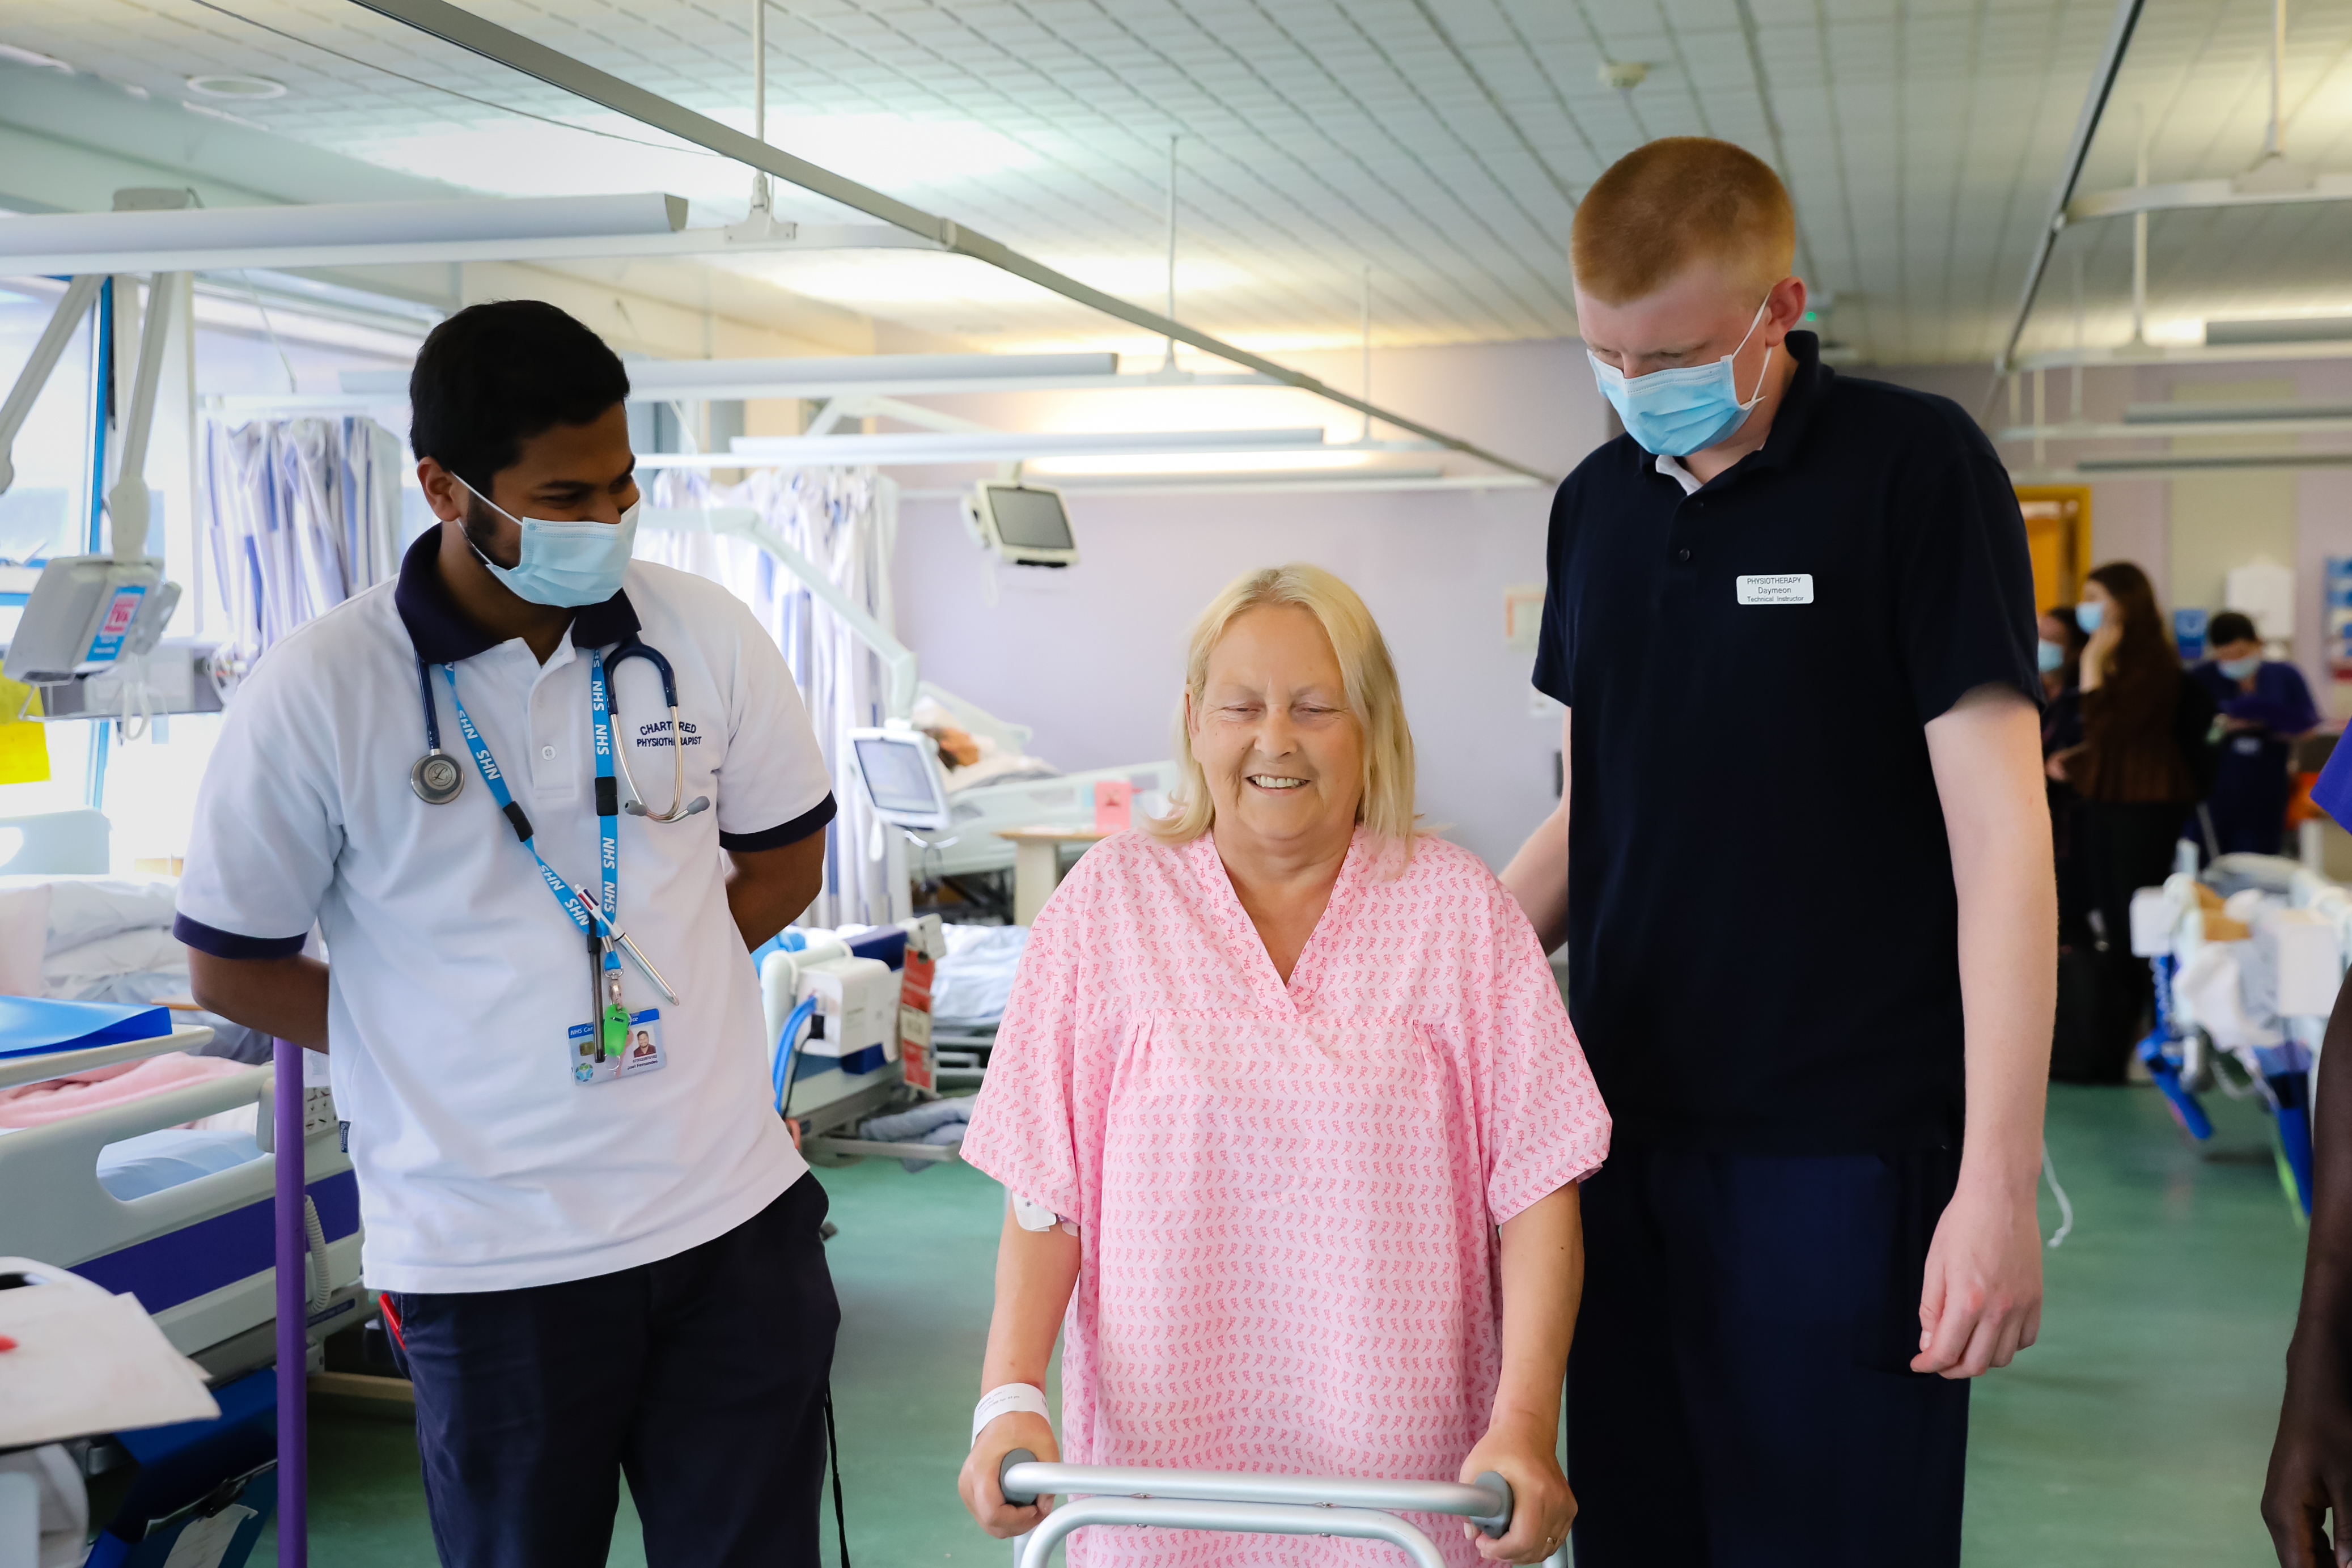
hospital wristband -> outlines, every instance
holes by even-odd
[[[1033,1413],[1050,1421],[1052,1414],[1044,1391],[1035,1385],[1024,1383],[1002,1384],[985,1394],[974,1407],[971,1438],[974,1442],[988,1424],[1000,1415],[1016,1411]]]

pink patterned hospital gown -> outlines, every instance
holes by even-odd
[[[1401,878],[1387,878],[1374,841],[1360,829],[1323,916],[1285,986],[1232,887],[1210,837],[1171,848],[1133,831],[1106,839],[1083,858],[1035,921],[961,1153],[1012,1191],[1079,1223],[1083,1263],[1062,1342],[1066,1462],[1449,1480],[1486,1426],[1501,1362],[1496,1226],[1602,1163],[1611,1126],[1531,927],[1509,895],[1467,850],[1423,837]],[[1390,1568],[1402,1557],[1381,1542],[1095,1527],[1069,1538],[1072,1568],[1223,1568],[1237,1565]],[[1452,1563],[1478,1563],[1456,1520],[1418,1519]]]

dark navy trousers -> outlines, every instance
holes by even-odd
[[[824,1400],[839,1312],[819,1233],[828,1205],[815,1176],[807,1174],[752,1219],[712,1241],[648,1266],[551,1286],[476,1293],[387,1293],[400,1359],[415,1389],[417,1437],[436,1548],[446,1568],[579,1568],[605,1563],[625,1472],[654,1568],[816,1568],[824,1444]]]
[[[1924,1150],[1886,1156],[1763,1156],[1680,1151],[1619,1142],[1580,1194],[1588,1267],[1568,1379],[1568,1472],[1580,1509],[1573,1531],[1576,1568],[1956,1568],[1959,1559],[1969,1384],[1907,1370],[1919,1342],[1918,1300],[1928,1242],[1957,1183],[1958,1150]]]

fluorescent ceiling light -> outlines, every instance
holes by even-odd
[[[1090,384],[1117,375],[1118,357],[1105,353],[1022,355],[960,354],[882,354],[863,356],[707,360],[633,360],[626,363],[634,400],[775,398],[821,398],[845,392],[875,395],[1001,389],[1007,382],[1055,386]],[[341,376],[341,389],[347,393],[406,395],[408,370],[351,370]]]
[[[2303,421],[2343,422],[2352,419],[2352,404],[2265,403],[2215,405],[2196,403],[2130,404],[2124,413],[2124,423],[2132,426],[2172,426],[2187,424],[2229,424]]]
[[[37,51],[16,46],[0,44],[0,58],[39,68],[49,69],[69,75],[74,74],[74,68],[63,59]]]
[[[2234,320],[2209,320],[2204,322],[2202,341],[2209,345],[2221,346],[2352,340],[2352,316],[2335,315]]]
[[[825,465],[915,466],[1020,461],[1052,456],[1108,455],[1320,449],[1325,433],[1319,426],[1296,428],[1215,431],[1097,433],[1012,432],[929,432],[780,437],[734,437],[728,452],[709,454],[640,454],[639,468],[730,468],[761,465],[817,466]]]
[[[313,205],[18,216],[0,224],[0,273],[72,274],[362,264],[420,258],[419,250],[443,258],[469,247],[500,258],[533,242],[598,237],[672,237],[684,224],[688,205],[682,198],[657,193],[622,195]]]
[[[1364,466],[1374,455],[1360,449],[1173,453],[1152,456],[1124,455],[1069,456],[1038,459],[1026,464],[1027,470],[1041,477],[1230,473],[1234,474],[1339,469]]]

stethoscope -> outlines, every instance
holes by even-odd
[[[663,655],[644,642],[634,639],[620,646],[605,662],[609,672],[629,658],[646,658],[657,669],[668,711],[675,767],[673,802],[667,812],[654,814],[646,805],[629,768],[628,748],[618,736],[617,680],[613,681],[614,752],[630,796],[622,808],[629,814],[656,822],[674,823],[709,808],[709,797],[698,795],[689,803],[684,799],[684,737],[673,667]],[[415,794],[428,805],[445,805],[456,799],[462,791],[466,776],[455,759],[442,750],[437,711],[430,682],[429,666],[420,650],[416,658],[427,750],[412,766],[409,778]]]

